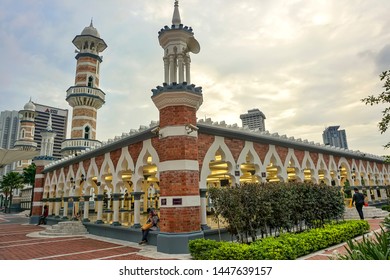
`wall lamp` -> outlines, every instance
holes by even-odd
[[[198,131],[199,129],[199,128],[192,124],[186,124],[185,127],[186,132],[187,130],[187,134],[189,134],[193,132],[194,131]]]

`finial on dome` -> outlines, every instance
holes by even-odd
[[[180,17],[178,0],[175,0],[174,5],[174,11],[172,20],[172,24],[176,26],[179,26],[181,23],[181,19]]]
[[[91,18],[90,27],[93,27],[93,17]]]

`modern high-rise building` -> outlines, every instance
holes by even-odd
[[[14,142],[18,139],[19,125],[20,127],[19,118],[19,112],[15,110],[11,111],[4,111],[0,113],[0,147],[6,149],[10,149],[14,148]],[[15,169],[15,163],[6,166],[0,169],[0,176],[1,176],[7,173],[11,170]]]
[[[41,132],[46,130],[49,120],[51,114],[51,124],[52,128],[56,135],[54,139],[53,157],[57,158],[61,158],[61,146],[62,142],[66,139],[67,131],[68,109],[64,109],[56,108],[51,106],[34,103],[36,107],[37,116],[35,118],[35,127],[34,140],[38,145],[37,150],[41,150],[41,146],[42,138]]]
[[[258,129],[261,131],[265,131],[265,121],[264,121],[266,118],[263,112],[262,112],[258,109],[250,109],[252,110],[248,110],[248,113],[239,115],[241,120],[242,120],[242,125],[243,127],[247,126],[249,129],[253,130]]]
[[[333,146],[348,149],[346,134],[345,130],[339,130],[339,126],[331,126],[326,128],[323,132],[322,137],[323,135],[323,141],[325,145]]]

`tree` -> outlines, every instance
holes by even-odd
[[[23,182],[29,185],[34,186],[35,181],[36,165],[33,163],[27,167],[23,169]]]
[[[22,175],[16,172],[11,172],[3,176],[2,180],[0,182],[1,187],[0,187],[5,195],[6,199],[5,210],[6,213],[7,211],[7,205],[12,206],[13,192],[16,188],[17,189],[23,188],[24,186],[23,182],[24,180]],[[9,206],[8,211],[10,214],[10,208]],[[7,198],[9,198],[8,202]]]
[[[382,72],[379,76],[381,81],[385,80],[384,81],[384,83],[383,87],[385,90],[377,96],[371,95],[365,98],[361,99],[362,102],[371,106],[379,104],[386,104],[386,103],[390,104],[390,70]],[[382,118],[380,122],[378,124],[379,130],[382,134],[388,130],[390,122],[390,106],[389,106],[382,111]],[[385,148],[390,148],[390,142],[384,145]],[[390,159],[390,156],[387,156],[387,160],[389,163]]]

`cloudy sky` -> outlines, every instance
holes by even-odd
[[[390,68],[390,18],[388,14],[390,4],[388,0],[361,1],[317,0],[215,0],[211,1],[193,0],[180,0],[181,23],[192,27],[201,47],[200,53],[192,56],[191,75],[193,83],[203,88],[203,104],[198,112],[198,118],[210,118],[215,121],[241,125],[239,115],[257,107],[266,115],[266,129],[271,132],[322,143],[322,132],[326,126],[338,125],[346,131],[350,149],[378,155],[389,154],[382,146],[389,141],[389,133],[381,135],[377,127],[384,105],[370,106],[362,104],[361,99],[372,94],[376,95],[383,90],[378,74]],[[151,89],[163,83],[163,52],[158,42],[157,33],[164,25],[171,25],[174,0],[111,0],[56,1],[52,0],[1,0],[0,5],[0,110],[20,110],[31,96],[33,102],[71,110],[65,99],[66,91],[74,82],[76,61],[72,39],[92,22],[109,47],[104,51],[100,74],[100,87],[106,94],[106,103],[98,112],[97,139],[104,141],[158,119],[158,112],[151,99]]]

